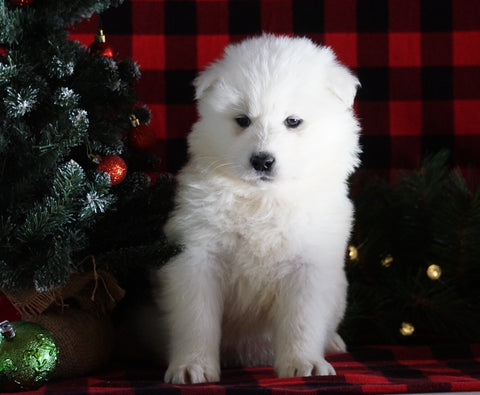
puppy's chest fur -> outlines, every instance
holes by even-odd
[[[209,188],[196,189],[196,198],[189,201],[188,213],[195,206],[195,217],[189,217],[204,229],[205,240],[211,244],[210,248],[219,264],[219,270],[224,284],[225,302],[230,305],[229,311],[251,311],[253,305],[260,310],[256,313],[265,314],[272,303],[280,283],[293,272],[297,271],[302,265],[300,236],[308,226],[309,221],[304,202],[302,206],[298,207],[295,199],[289,199],[280,195],[259,190],[239,191],[234,188],[209,184]],[[190,225],[180,214],[176,224],[187,230]],[[192,196],[191,190],[187,195]]]
[[[291,240],[298,231],[299,218],[302,214],[296,205],[275,196],[266,196],[260,192],[244,195],[227,193],[220,197],[221,205],[216,205],[218,224],[221,225],[211,230],[220,235],[218,242],[218,251],[230,255],[233,266],[245,267],[250,264],[256,268],[269,270],[268,266],[274,265],[278,271],[278,264],[286,259],[291,258],[293,253]],[[228,237],[224,236],[228,232]]]
[[[221,221],[224,227],[217,230],[230,233],[229,237],[224,237],[219,241],[218,258],[222,265],[226,310],[225,325],[230,321],[236,325],[240,325],[239,316],[242,321],[250,314],[249,326],[253,317],[260,317],[267,320],[281,283],[293,272],[299,269],[301,263],[301,259],[292,248],[292,244],[289,238],[294,237],[293,217],[299,215],[281,201],[260,196],[237,196],[231,205],[224,206],[225,212],[218,214],[228,217],[230,221],[225,220]]]

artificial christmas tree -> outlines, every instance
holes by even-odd
[[[80,44],[68,40],[66,27],[70,24],[112,5],[113,1],[68,2],[52,1],[26,4],[21,7],[3,0],[0,4],[1,27],[0,45],[9,49],[0,57],[0,95],[3,99],[0,105],[0,154],[2,158],[0,212],[2,218],[0,230],[0,287],[14,290],[25,289],[34,285],[37,290],[47,290],[66,283],[76,265],[73,256],[87,244],[86,230],[93,224],[96,214],[106,211],[116,198],[107,175],[93,171],[97,165],[90,160],[93,155],[105,156],[121,154],[125,148],[120,135],[128,126],[128,118],[137,100],[132,83],[139,75],[136,65],[128,61],[116,62],[111,58],[90,55]]]
[[[68,39],[68,26],[120,2],[113,0],[77,0],[65,2],[57,0],[23,1],[0,0],[0,191],[0,289],[12,302],[24,319],[37,322],[52,332],[57,341],[63,338],[65,342],[59,345],[59,365],[56,369],[56,376],[80,374],[100,366],[107,361],[112,348],[112,331],[109,314],[124,294],[112,273],[126,279],[131,277],[132,261],[143,270],[150,264],[159,264],[175,250],[167,247],[160,226],[169,206],[169,199],[173,182],[162,176],[154,186],[148,174],[156,174],[160,160],[150,151],[130,149],[127,137],[132,117],[144,125],[150,121],[150,111],[140,104],[134,89],[134,83],[140,76],[139,67],[130,60],[116,60],[113,54],[90,49]],[[127,240],[122,231],[124,218],[133,218],[137,225],[127,231]],[[146,209],[144,201],[159,203]],[[157,225],[147,229],[146,221],[154,221]],[[19,383],[19,389],[25,389],[27,383]]]

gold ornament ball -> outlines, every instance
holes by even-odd
[[[435,264],[431,264],[427,269],[427,276],[432,280],[437,280],[441,277],[442,273],[441,267]]]
[[[386,256],[381,260],[382,267],[389,268],[394,260],[392,256],[390,254]]]
[[[357,262],[359,258],[358,255],[358,249],[354,246],[352,245],[348,247],[348,253],[350,261],[355,262]]]
[[[406,336],[410,336],[414,334],[415,330],[415,328],[413,324],[406,322],[402,322],[400,329],[400,331],[401,335]]]

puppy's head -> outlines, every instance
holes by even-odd
[[[190,156],[212,171],[258,185],[269,185],[312,177],[343,181],[358,163],[358,135],[359,127],[351,109],[359,82],[346,68],[338,63],[333,52],[329,48],[318,46],[306,38],[275,37],[269,34],[228,46],[222,58],[203,71],[194,82],[198,104],[199,119],[189,137]]]

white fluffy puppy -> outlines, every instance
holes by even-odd
[[[358,123],[351,108],[359,82],[346,68],[340,65],[329,48],[316,45],[306,38],[293,38],[265,35],[226,47],[223,58],[208,67],[195,81],[199,117],[188,139],[190,160],[180,174],[175,209],[166,227],[167,236],[185,248],[157,273],[162,284],[157,301],[167,317],[169,336],[169,366],[164,380],[174,383],[217,381],[220,376],[220,364],[250,366],[272,364],[279,377],[335,374],[334,368],[324,359],[325,352],[345,350],[345,345],[336,332],[345,310],[347,282],[344,272],[344,258],[352,221],[352,205],[347,196],[347,177],[359,163]]]

